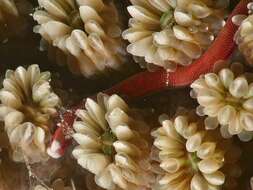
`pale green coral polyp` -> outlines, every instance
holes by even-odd
[[[167,10],[167,12],[164,12],[160,19],[161,28],[163,29],[165,28],[172,27],[175,21],[174,18],[174,10],[170,8],[170,9]]]

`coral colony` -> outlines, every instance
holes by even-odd
[[[253,64],[253,2],[249,0],[0,0],[0,85],[0,190],[7,190],[236,190],[240,189],[253,190]]]

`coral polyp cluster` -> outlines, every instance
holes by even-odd
[[[239,15],[236,17],[240,16],[241,19],[238,19],[240,23],[240,27],[235,37],[235,40],[238,45],[238,47],[242,53],[243,53],[249,64],[253,65],[252,49],[252,39],[251,35],[253,28],[253,17],[252,13],[253,7],[253,3],[249,3],[248,6],[249,11],[250,15],[249,16],[245,15]]]
[[[3,87],[0,92],[0,98],[1,102],[0,109],[0,118],[4,123],[4,127],[9,138],[13,153],[13,159],[17,161],[24,161],[26,157],[31,162],[39,162],[48,158],[46,151],[46,144],[48,143],[52,124],[52,119],[57,113],[57,108],[60,104],[60,99],[52,90],[49,83],[50,79],[50,72],[40,72],[38,65],[31,65],[26,69],[20,66],[15,71],[11,70],[8,70],[3,81]]]
[[[85,1],[73,0],[60,0],[56,1],[46,0],[38,0],[40,8],[33,13],[33,18],[40,24],[33,29],[40,34],[47,43],[54,48],[48,48],[55,60],[60,64],[67,64],[72,72],[81,74],[87,77],[98,75],[112,69],[120,69],[125,60],[124,45],[120,37],[121,35],[121,28],[120,21],[116,7],[112,1],[92,0]]]
[[[253,190],[253,153],[253,76],[252,72],[253,22],[253,0],[83,0],[0,0],[0,170],[0,190],[151,190]]]
[[[225,180],[231,177],[228,171],[223,170],[222,167],[230,161],[234,164],[233,161],[237,161],[238,155],[229,152],[228,146],[223,145],[229,143],[221,139],[223,138],[217,132],[211,132],[209,133],[205,131],[203,121],[191,121],[191,118],[186,116],[178,116],[173,120],[166,120],[162,121],[162,126],[152,133],[155,138],[154,145],[158,150],[159,163],[164,172],[161,175],[154,189],[160,190],[163,189],[188,189],[193,190],[197,189],[201,190],[210,189],[218,189],[224,186]],[[229,148],[234,147],[231,143]],[[235,160],[231,157],[237,158]]]
[[[248,82],[248,81],[245,75],[236,76],[230,69],[226,68],[221,70],[218,74],[213,73],[209,73],[192,83],[191,87],[192,87],[197,99],[200,106],[198,109],[200,114],[207,115],[206,122],[209,129],[214,129],[220,125],[222,133],[224,137],[228,137],[232,135],[239,135],[240,138],[244,140],[251,140],[252,136],[252,121],[253,117],[252,108],[252,94],[251,92],[252,84]]]
[[[81,166],[95,175],[95,181],[97,185],[105,189],[122,189],[126,190],[131,189],[135,190],[143,188],[150,188],[153,177],[149,170],[148,156],[149,154],[149,144],[141,135],[144,131],[140,130],[146,127],[148,132],[147,126],[141,121],[135,120],[130,116],[131,112],[129,108],[122,98],[116,95],[108,96],[104,94],[99,94],[96,102],[88,98],[85,105],[86,110],[77,110],[78,119],[74,122],[73,126],[76,132],[73,137],[79,145],[73,149],[73,154]]]
[[[228,4],[228,1],[220,1],[184,0],[168,1],[160,0],[156,1],[150,0],[145,1],[139,0],[132,0],[132,5],[127,7],[129,13],[132,17],[129,21],[129,28],[123,32],[123,38],[128,40],[131,44],[127,47],[127,51],[133,55],[139,57],[143,57],[147,63],[151,63],[162,67],[170,71],[175,71],[177,65],[187,66],[202,55],[203,51],[207,49],[213,41],[215,37],[224,24],[225,10]]]

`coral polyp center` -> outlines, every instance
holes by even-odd
[[[170,8],[166,11],[168,12],[164,12],[161,17],[160,19],[160,23],[161,29],[170,29],[172,28],[174,24],[176,24],[174,17],[174,9]]]
[[[104,132],[104,134],[102,134],[101,139],[102,146],[102,150],[104,154],[110,156],[114,156],[115,152],[115,150],[113,146],[113,143],[117,141],[117,137],[115,136],[111,130],[107,130],[109,131]]]
[[[200,160],[198,157],[196,152],[192,153],[188,153],[187,156],[188,162],[187,160],[187,165],[191,168],[191,172],[194,173],[195,173],[199,172],[198,165],[197,165]]]
[[[70,13],[69,18],[68,24],[72,27],[76,29],[82,29],[84,25],[84,24],[80,16],[80,15],[79,11],[75,10],[74,10]]]
[[[242,98],[237,98],[233,97],[230,93],[225,93],[224,96],[224,100],[228,106],[229,105],[232,106],[236,109],[240,110],[244,101],[246,101]]]
[[[33,104],[25,104],[20,108],[20,112],[21,112],[25,115],[24,122],[30,122],[37,126],[42,128],[46,130],[48,130],[49,125],[48,127],[49,118],[44,114],[43,113],[39,105]]]

